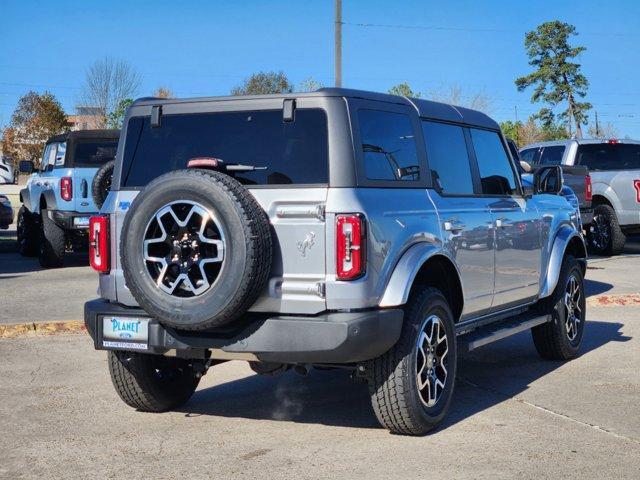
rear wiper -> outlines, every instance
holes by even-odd
[[[234,171],[243,172],[248,171],[265,170],[269,167],[263,166],[259,166],[239,164],[228,164],[221,167],[225,170],[230,171]]]

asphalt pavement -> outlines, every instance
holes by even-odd
[[[632,303],[626,306],[590,307],[581,356],[567,363],[539,359],[527,331],[461,357],[452,410],[441,428],[424,438],[393,436],[378,426],[371,409],[366,385],[350,378],[346,371],[313,371],[306,379],[290,372],[277,377],[257,377],[244,362],[230,362],[211,368],[191,400],[179,411],[151,415],[130,409],[118,397],[110,383],[105,352],[94,352],[90,339],[84,333],[0,339],[0,478],[301,478],[475,478],[563,478],[640,478],[640,373],[640,305]],[[640,293],[636,285],[640,261],[632,243],[624,256],[591,260],[586,278],[591,303],[599,297]],[[5,282],[43,278],[35,290],[42,293],[32,311],[50,315],[49,287],[61,288],[67,303],[88,298],[77,288],[90,280],[75,279],[73,288],[58,287],[57,274],[80,278],[87,268],[78,266],[49,273],[33,268],[0,275],[0,291],[5,292]],[[24,275],[17,280],[6,275]],[[20,261],[13,259],[14,271]]]

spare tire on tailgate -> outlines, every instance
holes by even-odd
[[[121,261],[126,284],[141,307],[149,314],[167,326],[185,330],[200,330],[226,325],[244,314],[256,300],[268,281],[272,258],[272,244],[268,218],[253,196],[236,180],[220,172],[196,169],[174,171],[156,178],[136,197],[127,213],[121,234]]]
[[[113,174],[115,166],[115,161],[111,160],[103,165],[96,173],[92,182],[92,197],[98,209],[101,208],[105,201],[111,188]]]

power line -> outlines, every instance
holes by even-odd
[[[392,24],[362,23],[356,22],[342,22],[344,25],[360,27],[364,27],[400,29],[448,31],[457,31],[478,32],[485,33],[489,32],[494,33],[512,33],[523,34],[522,30],[477,27],[436,26],[416,25]],[[608,36],[631,37],[635,37],[639,36],[635,34],[616,32],[580,32],[581,35],[596,36]]]

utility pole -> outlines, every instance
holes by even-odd
[[[342,87],[342,0],[335,0],[335,11],[334,34],[334,63],[335,83],[335,87]]]
[[[595,115],[595,122],[596,134],[596,138],[600,138],[600,132],[599,127],[598,114],[596,110]]]

